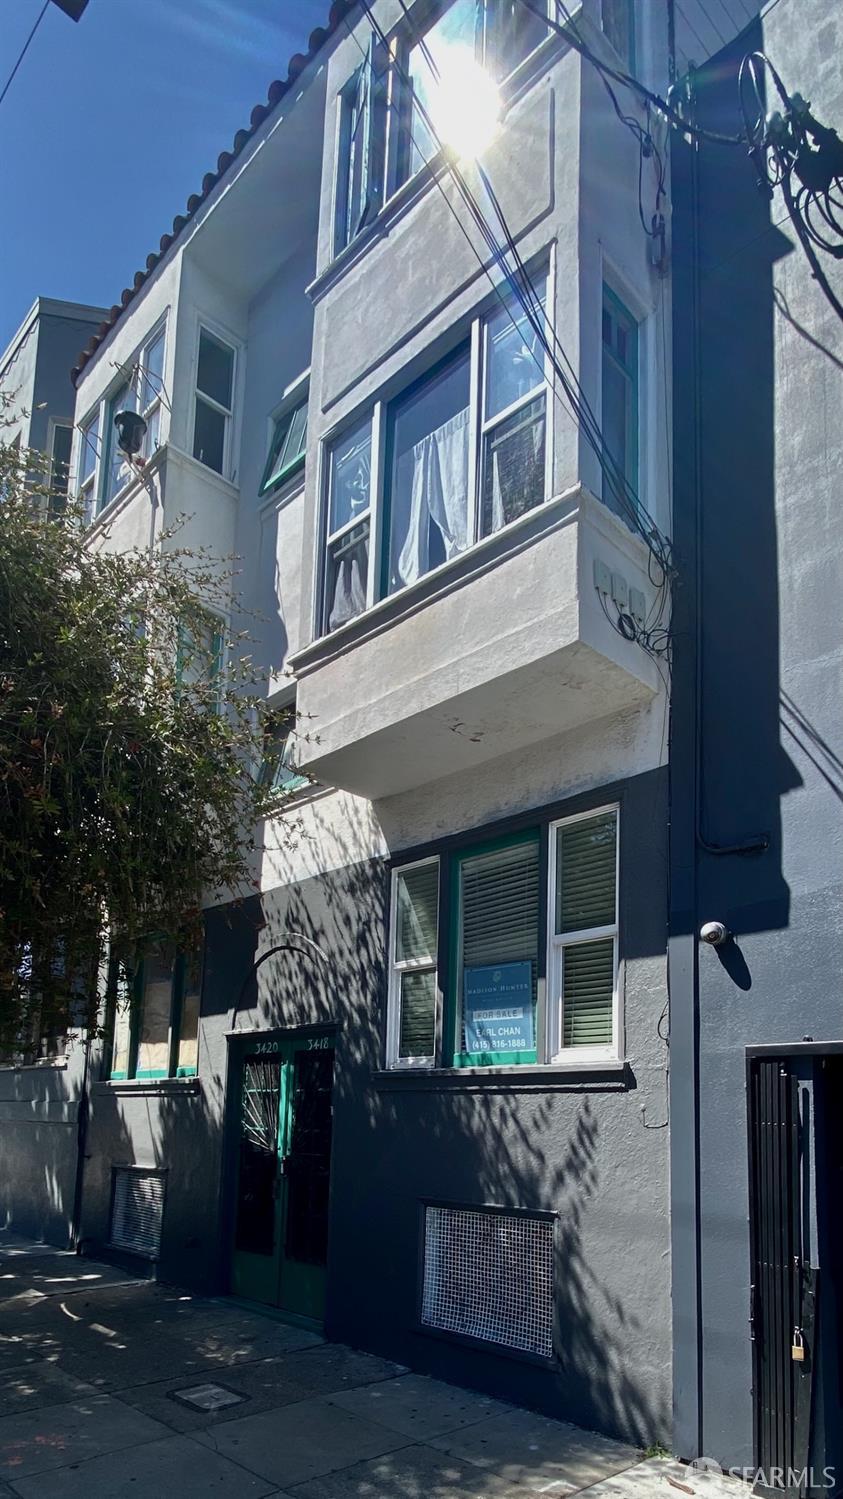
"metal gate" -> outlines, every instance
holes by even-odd
[[[810,1455],[811,1400],[814,1356],[815,1273],[803,1255],[803,1158],[798,1083],[786,1057],[763,1059],[756,1057],[749,1062],[749,1142],[751,1254],[752,1258],[751,1313],[755,1464],[761,1475],[757,1489],[795,1496],[804,1495]]]

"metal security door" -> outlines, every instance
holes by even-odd
[[[812,1368],[814,1348],[814,1283],[810,1265],[804,1262],[802,1247],[802,1172],[798,1084],[786,1058],[753,1059],[749,1071],[750,1217],[752,1258],[751,1325],[753,1339],[755,1462],[762,1476],[757,1487],[796,1496],[805,1491],[804,1471],[809,1464]]]

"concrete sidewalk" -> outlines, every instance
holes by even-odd
[[[746,1499],[745,1486],[659,1459],[641,1462],[639,1452],[599,1436],[409,1372],[402,1367],[233,1305],[130,1279],[118,1270],[0,1234],[0,1494],[32,1499],[266,1499],[524,1499],[530,1494],[564,1495],[587,1489],[589,1499],[678,1499],[683,1492],[715,1499]]]

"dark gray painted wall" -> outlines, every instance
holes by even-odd
[[[0,1224],[17,1233],[63,1247],[69,1245],[73,1216],[77,1155],[77,1120],[84,1073],[84,1047],[74,1042],[65,1061],[52,1065],[0,1068]]]
[[[777,192],[770,204],[757,191],[744,151],[711,145],[698,147],[696,187],[691,152],[675,134],[673,159],[676,424],[675,537],[678,558],[672,746],[672,873],[671,1046],[677,1449],[690,1457],[697,1450],[728,1464],[752,1464],[752,1437],[745,1047],[760,1042],[843,1036],[843,852],[842,720],[843,636],[840,504],[843,469],[843,328],[813,280]],[[699,118],[711,128],[738,131],[736,70],[743,53],[762,43],[790,90],[803,92],[825,124],[843,127],[840,13],[822,0],[781,0],[764,19],[696,76]],[[708,853],[695,836],[694,740],[698,707],[702,770],[698,816],[707,842],[731,845],[763,831],[771,841],[766,853],[728,856]],[[731,949],[695,951],[694,932],[708,919],[722,919],[738,937]],[[694,599],[699,588],[701,699],[694,694]],[[693,233],[699,236],[699,310],[694,326]],[[841,267],[826,263],[841,295]]]
[[[338,1025],[327,1330],[330,1335],[577,1421],[649,1443],[667,1433],[670,1396],[670,1319],[665,1047],[656,1030],[665,1004],[666,860],[666,776],[655,771],[591,794],[590,805],[621,796],[621,946],[625,968],[627,1077],[485,1080],[463,1074],[457,1087],[411,1076],[377,1075],[382,1059],[387,872],[382,862],[356,864],[209,914],[203,993],[199,1094],[101,1085],[94,1092],[85,1198],[85,1232],[92,1241],[106,1238],[111,1164],[130,1161],[167,1166],[169,1176],[161,1275],[190,1285],[224,1289],[231,1229],[224,1138],[227,1031],[334,1022]],[[481,1353],[417,1332],[419,1201],[425,1197],[559,1212],[558,1292],[563,1357],[551,1372],[493,1353]],[[280,944],[288,949],[269,957],[254,974],[255,961]]]

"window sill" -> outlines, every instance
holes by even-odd
[[[92,1094],[104,1096],[113,1095],[173,1095],[178,1096],[198,1093],[200,1089],[200,1081],[198,1076],[190,1077],[169,1077],[153,1079],[110,1079],[94,1082],[91,1089]]]
[[[68,1060],[65,1056],[61,1058],[45,1058],[36,1062],[26,1063],[4,1062],[0,1064],[0,1072],[33,1072],[47,1070],[66,1070],[68,1066]]]
[[[614,1090],[625,1091],[634,1086],[634,1079],[628,1062],[622,1058],[608,1058],[600,1061],[567,1062],[563,1064],[473,1068],[395,1068],[371,1072],[372,1086],[380,1091],[490,1091],[523,1092]]]

